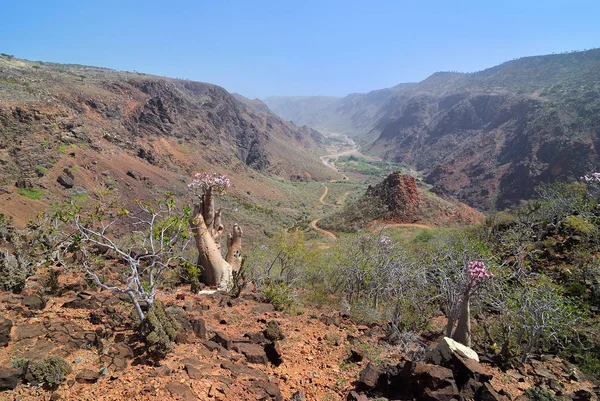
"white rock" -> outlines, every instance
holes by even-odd
[[[426,360],[431,363],[438,365],[442,365],[445,362],[450,361],[453,353],[460,351],[465,356],[478,362],[479,362],[479,358],[476,352],[470,348],[447,337],[443,337],[445,338],[433,349],[428,353]]]

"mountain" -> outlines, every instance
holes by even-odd
[[[224,172],[234,177],[240,192],[248,192],[256,186],[263,192],[277,192],[269,177],[278,177],[284,180],[299,176],[316,180],[326,180],[334,177],[335,173],[323,165],[317,157],[323,136],[308,127],[299,128],[270,112],[267,107],[231,94],[221,87],[211,84],[94,67],[25,61],[4,55],[0,57],[0,202],[0,212],[8,211],[19,220],[25,220],[44,207],[58,200],[68,199],[75,192],[90,191],[108,186],[119,188],[122,193],[135,192],[135,197],[147,197],[164,190],[184,190],[186,179],[195,172],[205,170]],[[25,196],[14,196],[15,191]]]
[[[420,82],[368,93],[351,95],[338,100],[326,109],[331,111],[329,120],[319,123],[316,128],[333,124],[342,116],[351,127],[345,132],[367,139],[375,139],[368,149],[386,159],[409,164],[424,174],[426,182],[435,185],[438,190],[481,210],[504,209],[533,196],[535,186],[541,182],[575,179],[600,167],[600,156],[597,149],[600,144],[600,48],[586,51],[521,58],[475,73],[439,72]],[[343,108],[350,103],[355,108]]]
[[[268,107],[284,119],[292,121],[299,125],[307,125],[326,133],[339,133],[354,137],[364,138],[375,129],[380,119],[384,117],[384,107],[392,97],[412,87],[414,84],[400,84],[392,88],[371,91],[366,94],[351,94],[343,98],[319,96],[284,97],[286,96],[269,97],[264,100]]]

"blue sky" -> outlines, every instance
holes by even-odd
[[[0,51],[27,59],[92,65],[211,82],[249,97],[263,97],[271,95],[342,95],[392,86],[399,83],[418,81],[437,71],[477,71],[517,57],[600,47],[600,1],[511,0],[443,1],[413,0],[367,1],[289,0],[135,1],[52,1],[2,0],[2,17],[0,25]]]

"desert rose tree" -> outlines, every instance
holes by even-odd
[[[221,208],[216,208],[215,201],[216,196],[225,194],[230,185],[229,179],[222,175],[205,173],[196,174],[192,182],[188,184],[188,188],[194,193],[198,200],[194,207],[190,222],[194,234],[199,255],[198,264],[201,269],[201,281],[208,286],[215,286],[223,290],[228,289],[232,281],[233,273],[240,270],[242,263],[242,230],[237,224],[233,224],[233,231],[227,235],[227,250],[225,258],[221,252],[220,239],[224,229],[221,219]]]
[[[482,261],[474,261],[469,263],[467,272],[468,274],[468,281],[458,305],[460,309],[458,321],[456,328],[452,337],[455,341],[459,342],[466,346],[471,347],[470,322],[470,299],[477,288],[477,286],[487,279],[493,277],[493,274]]]

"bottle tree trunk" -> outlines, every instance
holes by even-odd
[[[208,286],[215,286],[222,290],[226,290],[231,283],[233,270],[240,268],[242,256],[241,246],[242,230],[237,224],[234,225],[232,234],[228,234],[228,250],[226,258],[222,257],[219,240],[224,228],[221,222],[221,210],[215,210],[213,191],[209,188],[204,192],[200,205],[195,205],[191,220],[191,225],[195,236],[196,244],[199,253],[198,264],[202,272],[200,280]]]
[[[467,290],[464,295],[460,308],[461,308],[457,326],[452,337],[452,339],[468,347],[472,346],[471,345],[470,326],[470,304],[469,300],[470,292],[471,291]]]

